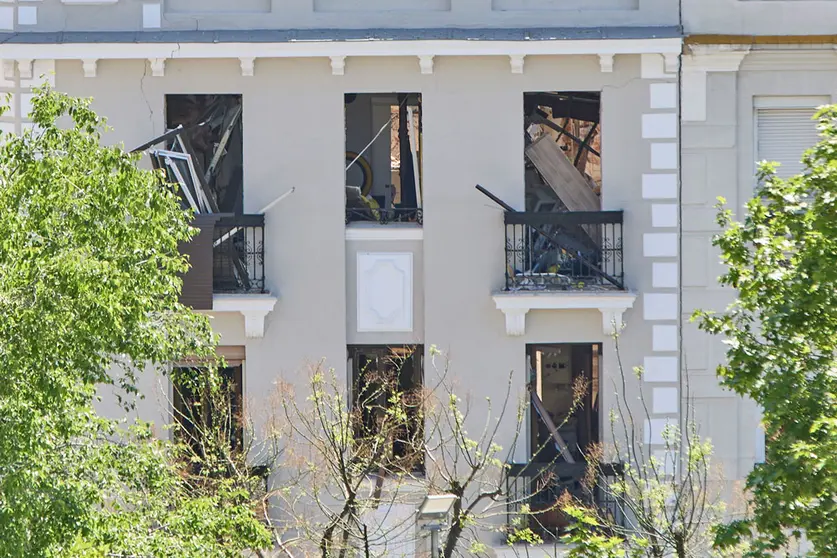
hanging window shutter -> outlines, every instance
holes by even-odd
[[[815,145],[819,139],[816,122],[812,118],[816,111],[816,108],[757,108],[757,160],[781,163],[777,170],[777,175],[782,178],[787,178],[801,173],[806,169],[800,161],[804,152]]]

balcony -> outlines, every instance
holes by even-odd
[[[581,290],[624,290],[624,277],[622,239],[623,213],[619,211],[596,211],[590,212],[505,212],[506,291]]]
[[[264,215],[222,215],[214,225],[212,246],[213,270],[213,293],[265,293],[264,248]]]
[[[525,331],[525,317],[529,310],[540,309],[554,310],[595,308],[602,312],[604,333],[611,334],[615,326],[621,325],[621,314],[632,306],[636,296],[626,290],[624,279],[623,234],[623,211],[527,212],[506,211],[505,216],[505,290],[494,295],[496,306],[506,314],[506,326],[508,335],[523,335]]]
[[[610,487],[623,475],[623,466],[616,464],[602,464],[598,466],[598,478],[595,487],[585,486],[583,481],[588,464],[559,462],[541,463],[531,462],[527,464],[512,464],[508,466],[505,483],[508,497],[507,506],[507,525],[519,528],[530,528],[545,541],[559,540],[569,525],[568,517],[556,506],[559,498],[566,492],[581,502],[594,505],[616,525],[625,527],[624,506]],[[520,517],[520,512],[527,505],[532,515]],[[513,522],[518,517],[527,523],[522,524]]]
[[[181,249],[189,258],[191,269],[184,275],[181,301],[195,310],[221,312],[241,312],[245,318],[245,332],[248,337],[262,337],[264,332],[264,318],[273,308],[278,299],[267,292],[265,274],[265,240],[264,215],[241,215],[216,213],[195,215],[192,225],[199,229],[199,234]]]

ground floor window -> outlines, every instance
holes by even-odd
[[[585,449],[588,445],[599,441],[599,374],[600,346],[596,344],[550,344],[546,345],[532,345],[528,346],[530,370],[529,388],[534,400],[536,398],[541,402],[531,405],[531,452],[536,461],[550,462],[560,457],[562,452],[558,439],[564,440],[567,450],[574,460],[583,460]],[[581,394],[577,392],[582,385],[586,386]],[[550,423],[555,426],[555,431],[551,430]]]
[[[596,501],[600,498],[581,482],[587,472],[586,458],[589,449],[600,441],[600,376],[601,346],[597,344],[545,344],[527,346],[527,354],[529,378],[528,389],[531,397],[529,442],[531,462],[517,481],[517,488],[530,496],[528,503],[533,511],[543,513],[535,516],[530,527],[546,539],[558,538],[569,524],[569,518],[554,504],[566,491],[581,501]]]
[[[423,364],[423,346],[349,346],[348,351],[350,378],[350,403],[353,415],[354,438],[360,444],[380,434],[379,425],[388,409],[397,401],[407,413],[407,421],[388,435],[385,461],[389,461],[393,469],[411,472],[422,471],[424,467],[423,437],[424,429],[422,408]]]
[[[240,364],[219,369],[221,384],[220,389],[216,391],[210,390],[208,381],[203,381],[201,374],[207,371],[199,367],[180,367],[172,373],[172,403],[175,426],[174,431],[175,437],[189,445],[198,456],[203,456],[213,448],[222,447],[238,450],[242,449],[244,440],[243,421],[243,365]]]

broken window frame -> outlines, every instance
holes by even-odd
[[[258,215],[245,215],[240,212],[243,207],[243,96],[238,94],[223,94],[189,95],[174,94],[165,96],[168,104],[175,97],[211,97],[205,101],[210,110],[204,110],[196,121],[185,125],[181,124],[135,149],[134,153],[148,150],[153,168],[163,170],[169,182],[178,185],[185,207],[196,213],[195,222],[202,220],[210,223],[209,215],[216,217],[210,250],[189,250],[188,246],[183,250],[194,258],[210,259],[213,276],[211,285],[202,280],[189,282],[190,286],[203,291],[192,298],[203,300],[216,292],[265,292],[264,257],[264,212],[289,194],[293,189],[272,202]],[[237,188],[237,200],[233,211],[220,212],[220,192],[213,192],[210,184],[225,157],[229,155],[226,149],[237,126],[242,144],[240,183]],[[223,129],[204,170],[189,138],[190,134],[211,124],[220,117],[218,125]],[[227,276],[235,278],[235,289],[228,280],[220,290],[215,287],[225,278],[218,276],[217,262],[220,257],[230,261],[229,269],[221,269]],[[161,144],[165,145],[165,149],[151,149]],[[208,288],[210,293],[202,292]]]

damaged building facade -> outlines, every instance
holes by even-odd
[[[683,13],[672,0],[285,0],[179,0],[136,2],[125,0],[0,2],[0,93],[12,93],[11,110],[0,119],[0,130],[19,134],[26,127],[32,88],[45,81],[71,95],[89,97],[114,130],[105,139],[144,153],[143,164],[164,170],[195,214],[201,233],[186,249],[194,266],[185,280],[183,300],[209,314],[245,406],[254,408],[279,378],[305,385],[305,364],[324,360],[349,387],[368,363],[383,361],[394,351],[410,355],[411,382],[419,385],[434,373],[429,354],[434,345],[450,358],[450,376],[478,406],[503,398],[510,370],[515,394],[532,401],[524,438],[509,461],[565,464],[562,479],[573,485],[587,444],[610,441],[609,414],[617,402],[613,383],[619,376],[613,333],[618,328],[629,401],[643,395],[650,413],[635,433],[669,471],[677,459],[663,448],[663,428],[683,421],[685,404],[693,405],[701,434],[712,439],[728,481],[744,479],[759,455],[758,409],[718,388],[713,371],[724,350],[687,320],[693,309],[721,306],[731,297],[714,280],[722,272],[712,247],[714,197],[722,194],[740,208],[752,191],[754,160],[770,157],[793,167],[802,149],[817,138],[808,119],[816,105],[831,101],[837,77],[833,48],[791,39],[764,41],[754,35],[779,35],[791,1],[683,0]],[[142,377],[140,415],[162,424],[172,421],[166,378]],[[576,418],[557,431],[571,404],[571,382],[581,376],[593,387]],[[511,444],[516,424],[501,424],[497,442]],[[808,2],[793,2],[793,18],[805,13]],[[641,381],[629,374],[636,365],[646,369]],[[502,539],[486,536],[500,556]],[[688,376],[692,401],[682,388]]]

